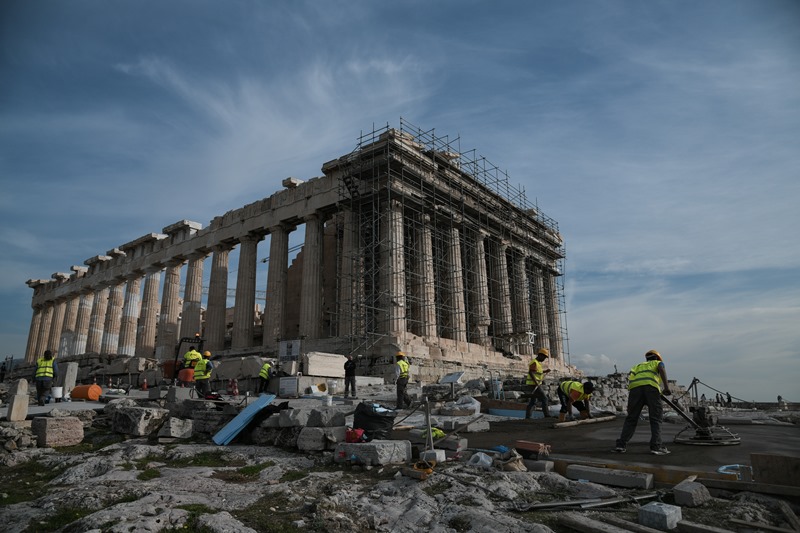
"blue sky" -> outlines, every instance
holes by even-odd
[[[0,356],[23,356],[31,314],[28,278],[43,278],[184,218],[201,222],[274,193],[287,175],[305,179],[320,175],[321,164],[353,150],[360,132],[404,120],[459,140],[462,151],[475,150],[503,170],[558,224],[566,242],[566,294],[571,362],[592,373],[628,370],[651,347],[663,352],[670,376],[687,385],[693,377],[745,400],[800,399],[800,213],[800,2],[775,0],[526,2],[520,1],[272,1],[4,1],[0,5]]]

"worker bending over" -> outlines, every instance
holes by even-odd
[[[590,407],[590,398],[594,388],[594,384],[588,381],[584,383],[568,380],[560,383],[558,390],[557,390],[561,406],[559,417],[559,421],[563,422],[567,417],[572,418],[572,405],[580,412],[581,419],[591,418]]]
[[[671,395],[664,363],[659,353],[655,350],[649,350],[645,355],[646,361],[638,364],[631,368],[628,378],[628,388],[629,392],[627,408],[627,414],[620,437],[617,439],[615,451],[619,453],[625,453],[627,443],[632,437],[635,431],[639,417],[644,407],[648,408],[651,433],[650,444],[650,452],[655,455],[665,455],[671,452],[662,444],[661,433],[661,427],[663,415],[663,407],[661,402],[662,386],[664,396]]]

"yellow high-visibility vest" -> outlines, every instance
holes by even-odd
[[[37,359],[37,369],[34,377],[39,377],[54,378],[54,372],[53,367],[54,359],[47,360],[43,358]]]
[[[402,359],[399,359],[396,364],[400,368],[400,372],[399,377],[402,378],[408,378],[409,376],[409,369],[410,365],[409,364],[406,360]]]
[[[543,376],[543,368],[541,364],[538,360],[535,359],[531,361],[529,367],[529,371],[526,375],[526,385],[535,385],[542,382]],[[533,373],[536,383],[531,376],[531,372]]]
[[[661,391],[662,380],[657,368],[661,362],[656,360],[640,363],[631,368],[628,378],[628,390],[641,386],[649,385],[654,387],[658,390]]]

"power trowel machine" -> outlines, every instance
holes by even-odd
[[[718,417],[706,406],[690,407],[693,416],[691,417],[674,402],[663,394],[660,398],[685,420],[690,423],[674,437],[674,443],[694,445],[736,445],[741,443],[741,437],[724,427],[717,425]],[[685,434],[694,430],[694,435]]]

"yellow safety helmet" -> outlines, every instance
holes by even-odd
[[[208,357],[210,358],[212,354],[211,353],[210,351],[205,351],[203,354],[204,357]]]
[[[537,355],[544,355],[545,357],[549,357],[550,355],[550,353],[548,349],[546,348],[539,348],[538,352],[537,350]]]
[[[651,360],[657,359],[658,360],[663,362],[663,360],[659,352],[655,350],[649,350],[645,355],[646,359]]]
[[[395,355],[395,357],[405,357],[405,353],[401,351],[398,351]]]

